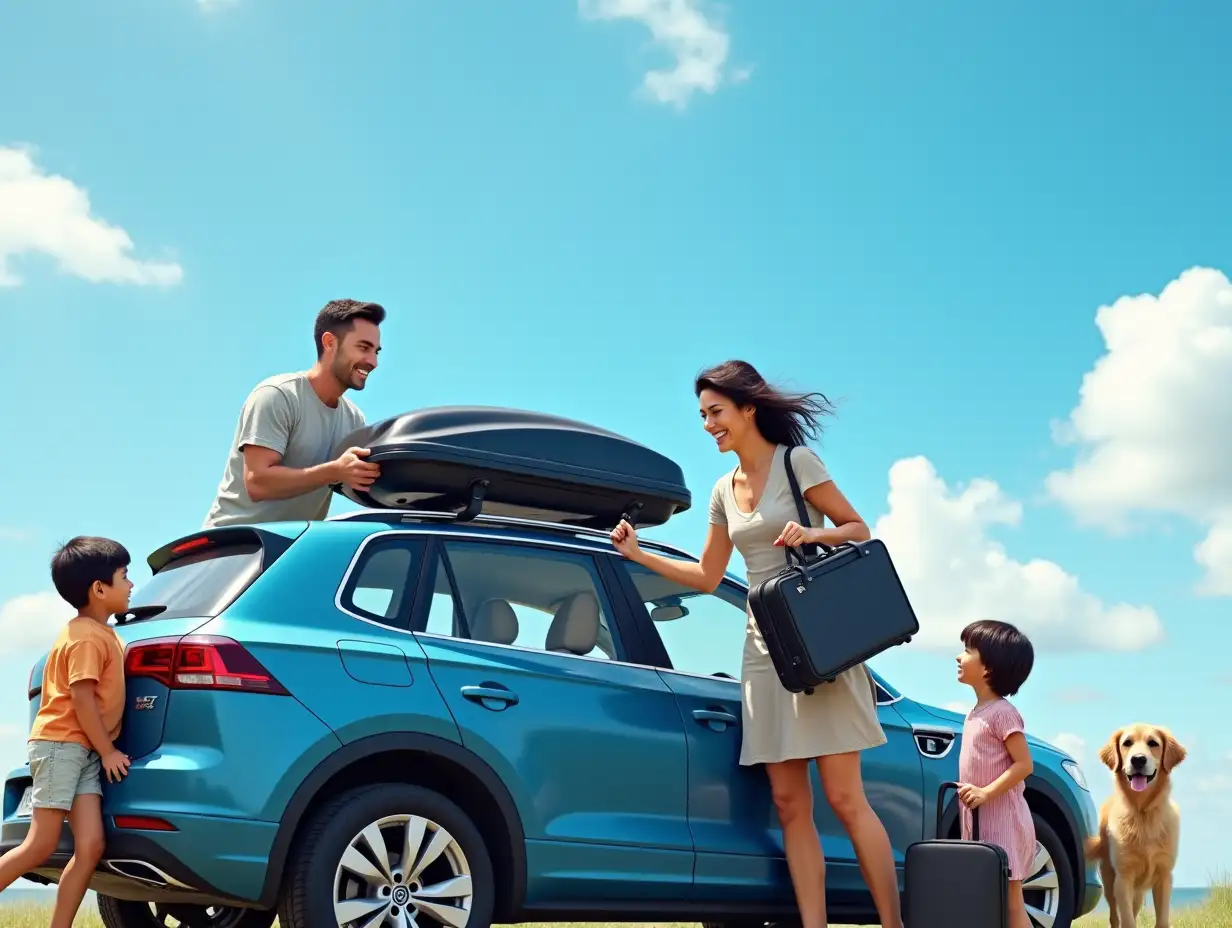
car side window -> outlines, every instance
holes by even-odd
[[[530,546],[447,541],[441,544],[442,558],[436,565],[436,576],[425,631],[435,634],[598,659],[619,660],[619,647],[613,628],[612,615],[593,557],[582,554]]]
[[[712,594],[702,593],[669,580],[635,563],[623,562],[646,609],[652,624],[663,643],[674,670],[701,675],[730,677],[739,680],[747,627],[746,596],[736,588],[722,585]]]
[[[422,546],[418,540],[402,537],[392,537],[373,541],[366,546],[343,586],[339,600],[344,608],[367,619],[392,627],[406,629],[409,624],[409,614],[412,597],[421,564]]]

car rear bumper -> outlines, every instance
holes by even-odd
[[[101,894],[132,901],[171,902],[206,905],[256,906],[265,878],[269,851],[278,826],[274,823],[178,814],[161,816],[178,830],[172,831],[148,831],[117,829],[108,817],[105,853],[90,883],[90,888]],[[73,853],[73,838],[66,822],[53,856],[41,867],[24,876],[38,883],[56,883]],[[9,818],[0,827],[0,854],[18,846],[25,838],[31,824],[28,818]]]

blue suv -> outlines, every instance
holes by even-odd
[[[152,575],[117,630],[125,641],[128,697],[120,746],[134,760],[128,777],[106,790],[107,853],[92,883],[107,928],[145,928],[177,921],[192,928],[268,928],[277,913],[284,928],[376,928],[437,923],[453,928],[484,928],[494,921],[694,920],[731,926],[792,919],[794,899],[764,771],[741,768],[739,662],[745,624],[745,586],[730,575],[712,595],[682,588],[617,556],[601,530],[482,516],[463,524],[438,514],[369,510],[312,523],[226,527],[193,534],[150,555]],[[908,844],[934,834],[938,784],[955,779],[961,716],[912,701],[875,674],[878,712],[889,743],[863,755],[868,796],[888,828],[900,866]],[[1035,770],[1026,787],[1041,847],[1025,893],[1037,925],[1061,928],[1096,905],[1099,887],[1081,845],[1094,826],[1094,807],[1075,761],[1033,737]],[[845,833],[819,793],[814,813],[827,856],[830,910],[837,921],[875,923],[875,914]],[[4,790],[3,849],[19,844],[29,827],[30,772],[24,767],[8,775]],[[72,853],[67,830],[57,854],[29,879],[54,883]],[[42,661],[29,677],[30,714],[38,708]],[[943,833],[957,830],[952,798],[942,815]],[[683,551],[645,541],[661,554],[688,559]]]

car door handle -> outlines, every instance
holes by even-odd
[[[736,716],[726,711],[707,709],[699,709],[693,711],[693,717],[700,723],[705,724],[713,730],[718,731],[724,730],[729,726],[737,725],[738,720]]]
[[[461,693],[464,698],[480,704],[489,709],[502,709],[519,702],[519,698],[515,693],[500,685],[486,684],[482,685],[470,685],[461,687]],[[490,705],[497,702],[499,706]]]

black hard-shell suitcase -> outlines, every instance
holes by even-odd
[[[810,693],[818,685],[832,681],[841,673],[896,645],[908,642],[920,626],[884,544],[878,539],[858,543],[845,543],[836,547],[820,545],[821,553],[813,556],[793,548],[785,548],[788,564],[782,572],[757,584],[749,593],[749,604],[781,682],[788,691]],[[800,525],[810,526],[809,516],[791,462],[791,447],[784,456],[787,475],[796,504]]]
[[[978,808],[973,810],[973,832],[971,841],[938,838],[916,842],[908,846],[905,856],[904,928],[1009,928],[1008,900],[1010,870],[1007,854],[1000,846],[980,841]],[[938,797],[936,834],[940,835],[945,792],[951,788],[957,789],[958,783],[948,782],[941,785]]]
[[[627,438],[589,424],[540,413],[493,407],[454,406],[420,409],[363,427],[346,436],[337,451],[354,446],[370,449],[366,460],[380,464],[380,477],[366,490],[335,486],[335,490],[365,507],[451,513],[464,522],[482,513],[610,530],[625,516],[640,526],[657,526],[690,507],[691,499],[681,468],[672,459]]]

